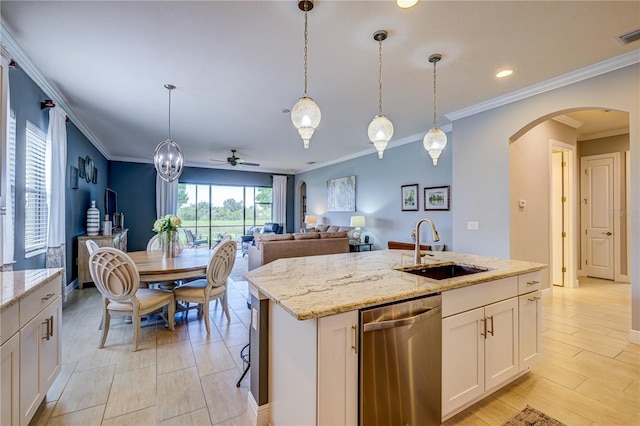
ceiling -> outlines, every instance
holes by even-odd
[[[383,43],[383,112],[393,121],[395,130],[390,146],[420,139],[432,125],[433,66],[426,59],[433,53],[442,53],[443,60],[437,64],[438,126],[448,126],[446,115],[506,95],[598,63],[638,51],[639,41],[624,46],[617,37],[640,27],[640,2],[634,1],[452,1],[440,2],[422,1],[410,9],[399,9],[393,1],[317,1],[309,15],[308,92],[322,109],[322,120],[306,151],[285,109],[290,109],[303,93],[303,15],[295,1],[1,1],[1,23],[27,56],[22,59],[42,75],[70,116],[109,159],[150,162],[156,145],[168,136],[168,91],[163,87],[167,82],[176,86],[171,99],[171,137],[182,146],[187,166],[231,167],[211,159],[227,159],[231,149],[238,149],[238,156],[261,167],[244,166],[244,170],[293,173],[374,150],[367,137],[367,126],[378,110],[378,45],[372,33],[384,28],[390,35]],[[495,73],[506,66],[515,70],[510,78],[496,79]],[[588,132],[602,132],[611,115]]]

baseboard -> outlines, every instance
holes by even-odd
[[[268,403],[260,406],[258,406],[251,392],[248,392],[247,403],[247,413],[252,422],[253,426],[269,426],[270,411],[270,407]]]
[[[74,280],[66,286],[65,290],[67,297],[77,288],[78,284],[78,282],[76,278],[75,280]]]
[[[640,345],[640,330],[637,330],[631,329],[629,333],[629,340],[630,342],[635,344]]]

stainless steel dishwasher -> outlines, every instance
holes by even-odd
[[[441,294],[430,296],[368,309],[361,310],[360,315],[361,330],[359,420],[361,426],[416,426],[437,425],[441,424]]]

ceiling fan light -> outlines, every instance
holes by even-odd
[[[321,119],[321,113],[319,107],[312,98],[303,95],[293,107],[291,113],[291,119],[294,125],[297,129],[304,142],[304,148],[308,149],[310,140]]]
[[[428,152],[433,161],[433,166],[437,165],[437,162],[439,157],[446,146],[447,142],[447,138],[445,133],[437,127],[435,127],[430,129],[423,139],[423,146]]]
[[[379,159],[383,159],[383,152],[388,144],[389,140],[393,137],[394,129],[392,122],[383,114],[377,114],[368,126],[368,137],[373,143],[378,153]]]

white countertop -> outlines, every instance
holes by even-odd
[[[0,272],[0,309],[10,305],[39,288],[58,276],[62,274],[63,269],[59,268],[52,268],[50,269],[43,269],[20,271]]]
[[[546,265],[537,263],[449,252],[429,252],[434,256],[425,256],[422,261],[426,266],[446,262],[453,262],[489,268],[488,271],[448,279],[436,280],[400,271],[393,268],[414,266],[414,252],[406,250],[384,250],[380,251],[350,253],[280,259],[243,274],[249,283],[267,297],[299,320],[311,319],[421,296],[544,269]]]

